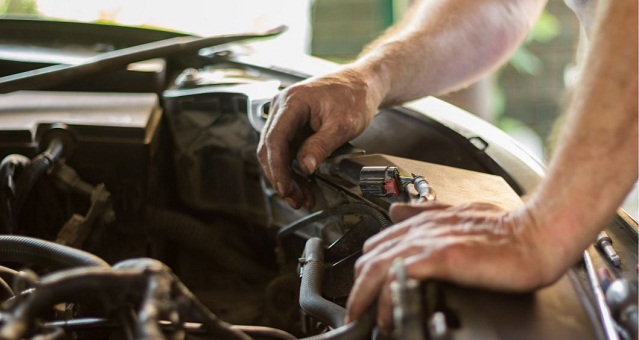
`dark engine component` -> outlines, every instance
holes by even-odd
[[[0,338],[75,339],[392,339],[559,338],[590,339],[604,334],[595,314],[589,313],[592,299],[583,289],[583,268],[576,268],[552,286],[530,294],[504,294],[432,281],[419,282],[402,275],[401,261],[395,267],[399,279],[391,287],[396,328],[392,335],[377,334],[374,307],[360,319],[344,326],[345,305],[354,281],[354,266],[367,239],[391,225],[387,209],[397,201],[433,201],[451,205],[481,200],[516,209],[538,175],[519,153],[501,145],[511,143],[491,126],[459,123],[469,118],[445,103],[433,102],[422,112],[404,107],[380,110],[368,131],[344,147],[306,179],[318,202],[312,209],[292,210],[264,180],[255,152],[273,94],[308,75],[250,57],[244,46],[221,46],[197,52],[163,42],[170,53],[156,62],[161,68],[143,77],[119,62],[130,60],[121,50],[98,55],[115,69],[68,82],[42,92],[24,91],[0,95],[0,315]],[[619,216],[606,230],[621,260],[611,271],[617,280],[607,288],[608,302],[619,325],[628,328],[637,323],[636,282],[626,278],[636,274],[637,223]],[[108,35],[127,37],[141,43],[178,36],[160,31],[145,37],[112,27],[87,30],[82,51],[90,51]],[[1,60],[0,64],[16,68],[2,71],[3,76],[42,66],[31,61]],[[30,35],[31,43],[73,54],[77,44],[49,46],[42,33]],[[185,39],[192,42],[229,42],[249,35]],[[33,23],[19,21],[13,25],[0,22],[4,32],[21,32]],[[16,90],[22,76],[4,78],[3,91]],[[102,44],[140,52],[130,40]],[[450,111],[451,121],[439,118],[439,111]],[[8,44],[3,38],[0,43],[25,49],[25,43]],[[27,80],[29,86],[47,86]],[[76,66],[53,66],[59,70]],[[481,139],[481,149],[472,143]]]
[[[53,240],[57,239],[62,225],[69,225],[67,234],[80,227],[79,234],[68,239],[67,243],[79,242],[87,242],[87,248],[110,261],[149,254],[140,221],[143,213],[141,202],[161,202],[166,194],[164,189],[156,184],[162,182],[160,166],[162,155],[159,151],[160,118],[161,114],[157,97],[152,94],[75,93],[51,92],[18,92],[2,96],[0,103],[0,125],[4,126],[0,133],[0,155],[20,154],[33,159],[17,176],[15,197],[11,199],[14,214],[23,211],[39,213],[24,213],[13,217],[14,232]],[[113,249],[108,244],[117,238],[121,244],[130,243],[129,247]],[[118,216],[118,224],[106,234],[103,229]],[[48,144],[51,150],[38,154]],[[55,175],[40,179],[45,172]],[[54,167],[53,163],[58,159],[64,161]],[[109,196],[118,198],[113,202]],[[94,232],[81,231],[87,228]]]
[[[368,196],[379,196],[383,197],[385,196],[400,195],[404,190],[399,174],[399,171],[397,167],[363,167],[360,172],[359,185],[363,195]]]

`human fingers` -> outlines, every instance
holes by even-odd
[[[319,164],[326,160],[336,149],[353,139],[363,131],[367,125],[367,121],[361,121],[357,118],[349,119],[344,119],[344,116],[350,113],[340,112],[336,107],[333,112],[325,112],[322,118],[313,118],[321,121],[314,124],[315,132],[310,135],[301,145],[297,153],[297,158],[303,166],[303,168],[307,174],[313,173]]]
[[[446,251],[454,242],[454,238],[439,238],[435,239],[425,238],[407,240],[397,248],[404,248],[405,250],[398,250],[406,255],[398,261],[390,268],[380,292],[378,300],[377,317],[377,324],[381,331],[388,334],[392,331],[394,326],[393,311],[393,285],[400,284],[397,281],[399,278],[398,272],[400,269],[405,280],[412,279],[420,281],[432,279],[438,279],[448,277],[442,273],[448,271],[449,260],[447,260]],[[416,249],[416,251],[405,251],[407,249]],[[453,270],[459,270],[458,267]]]
[[[265,137],[267,132],[271,130],[271,126],[274,119],[274,114],[269,114],[262,130],[260,133],[260,137],[258,142],[257,153],[257,157],[266,179],[274,189],[275,187],[271,181],[271,169],[268,163],[268,149],[266,143]],[[276,97],[271,101],[270,110],[268,110],[272,113],[278,111],[279,103],[276,99]]]
[[[284,198],[300,198],[304,196],[299,186],[293,179],[293,173],[291,167],[293,148],[292,144],[296,137],[296,135],[308,121],[308,112],[302,105],[289,101],[282,104],[281,101],[286,101],[286,99],[278,99],[288,94],[282,93],[275,98],[273,107],[260,138],[260,142],[258,146],[258,159],[265,173],[265,175],[271,184],[277,191],[280,196]]]
[[[400,237],[406,233],[400,233],[402,234],[397,234],[393,237],[378,243],[375,247],[364,253],[359,257],[355,265],[355,271],[354,273],[355,277],[359,276],[361,272],[364,267],[363,264],[368,262],[370,259],[382,254],[395,246],[403,239]]]
[[[554,281],[558,276],[549,280],[541,275],[539,260],[534,256],[530,256],[530,250],[527,245],[527,240],[519,238],[511,238],[507,240],[493,240],[485,235],[455,235],[440,237],[430,240],[429,251],[405,258],[404,265],[406,276],[421,280],[430,279],[444,280],[462,285],[516,292],[528,291]]]
[[[348,323],[360,317],[364,312],[368,306],[370,306],[378,294],[389,266],[392,262],[392,258],[380,257],[369,263],[365,269],[357,276],[350,293],[347,303],[347,314],[345,322]]]
[[[385,229],[367,239],[364,244],[363,251],[366,255],[366,253],[370,252],[381,244],[401,236],[405,234],[410,228],[416,224],[415,220],[406,222],[399,223]]]
[[[426,206],[416,214],[392,226],[369,238],[365,243],[363,247],[364,259],[374,256],[383,251],[391,247],[402,239],[407,233],[411,233],[411,238],[420,237],[431,237],[444,236],[448,234],[473,232],[480,233],[485,229],[493,228],[484,221],[492,217],[471,216],[469,217],[460,216],[458,212],[450,211],[448,205],[442,204],[434,204]],[[400,209],[406,207],[411,213],[416,212],[413,205],[398,205],[396,209]]]
[[[293,202],[288,202],[292,207],[297,208],[303,207],[309,210],[313,207],[315,203],[315,198],[311,186],[310,181],[300,175],[295,173],[293,176],[295,185],[297,185],[300,190],[294,191],[300,195],[296,196],[293,196],[289,199]]]
[[[394,327],[394,305],[393,296],[395,290],[406,288],[399,285],[405,285],[410,284],[409,280],[414,279],[407,275],[404,263],[405,259],[396,259],[390,268],[379,295],[377,303],[377,326],[384,334],[390,334]],[[404,274],[399,274],[400,269]],[[427,266],[428,264],[424,263],[423,265]],[[399,278],[403,275],[403,279]],[[403,282],[397,281],[402,280]]]
[[[426,228],[430,225],[432,228],[435,224],[430,222],[438,221],[436,222],[440,223],[444,222],[443,217],[449,216],[454,216],[454,214],[447,214],[445,209],[450,206],[443,204],[427,204],[417,214],[407,218],[388,228],[374,235],[367,240],[363,247],[363,252],[366,253],[371,252],[381,244],[386,243],[390,240],[401,237],[412,229],[417,228]],[[398,205],[396,209],[400,209],[405,206],[411,213],[416,212],[409,204],[405,205]],[[391,206],[392,210],[395,204]]]
[[[361,268],[351,291],[347,304],[347,321],[351,321],[357,319],[374,300],[379,294],[385,281],[391,265],[394,259],[408,257],[423,251],[421,247],[409,244],[401,246],[393,247],[385,252],[361,261],[358,260],[358,264]]]

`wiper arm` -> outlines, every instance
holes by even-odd
[[[132,63],[160,57],[196,51],[203,48],[250,39],[271,37],[286,31],[286,26],[280,26],[263,32],[254,32],[206,37],[177,37],[144,44],[104,53],[88,58],[79,64],[69,65],[55,65],[15,74],[0,78],[0,93],[7,93],[22,90],[35,90],[54,86],[80,77],[98,73],[105,70]]]

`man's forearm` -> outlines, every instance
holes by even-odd
[[[557,150],[551,163],[547,178],[528,204],[538,223],[541,235],[550,235],[557,243],[557,249],[562,249],[571,257],[564,260],[555,259],[555,263],[565,266],[575,261],[580,252],[593,240],[598,230],[604,227],[637,178],[638,149],[637,62],[637,1],[633,0],[601,1],[597,16],[597,20],[590,44],[590,50],[585,62],[583,75],[577,84],[568,108],[568,118]]]
[[[371,83],[384,99],[383,105],[391,105],[425,96],[445,93],[468,85],[477,80],[483,75],[501,65],[523,40],[542,10],[547,0],[519,0],[515,1],[495,0],[419,0],[403,20],[367,48],[353,66],[360,69],[371,78]]]

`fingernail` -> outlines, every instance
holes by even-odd
[[[309,155],[310,156],[306,156],[303,160],[303,163],[306,169],[308,174],[310,174],[314,172],[317,165],[317,163],[314,157]]]
[[[279,182],[277,182],[276,185],[276,189],[278,192],[278,194],[282,197],[286,196],[284,194],[284,190],[283,185]]]

